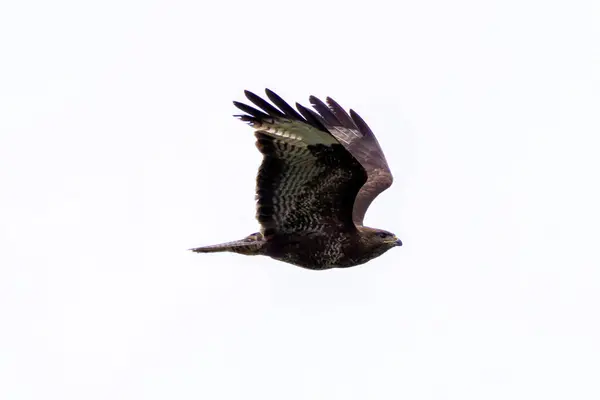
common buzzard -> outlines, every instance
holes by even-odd
[[[246,97],[259,109],[234,101],[234,105],[247,114],[236,116],[254,128],[257,147],[264,157],[258,172],[256,189],[257,209],[256,217],[261,226],[260,231],[237,241],[191,249],[197,253],[232,252],[248,255],[263,255],[298,266],[316,270],[350,267],[364,263],[403,243],[395,235],[384,230],[363,226],[363,220],[367,209],[376,196],[392,185],[393,178],[383,153],[372,131],[358,114],[352,110],[348,113],[330,97],[326,98],[326,104],[312,95],[309,99],[316,112],[296,103],[297,111],[271,90],[266,89],[266,95],[273,105],[251,92],[245,91]]]

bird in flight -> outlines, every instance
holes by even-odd
[[[246,97],[255,107],[234,100],[233,104],[246,114],[236,116],[255,129],[256,146],[264,156],[257,175],[256,194],[256,216],[261,230],[240,240],[190,249],[198,253],[231,252],[247,255],[261,255],[308,269],[317,270],[352,267],[364,263],[403,243],[393,234],[384,230],[363,226],[363,220],[368,207],[379,194],[391,186],[393,178],[382,150],[372,131],[358,114],[352,110],[348,113],[329,96],[325,103],[311,95],[309,99],[314,111],[297,103],[295,110],[273,91],[266,89],[266,95],[272,104],[251,92],[245,91]]]

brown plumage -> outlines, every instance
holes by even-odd
[[[257,147],[264,157],[258,172],[256,189],[257,207],[256,217],[261,226],[260,231],[237,241],[191,249],[203,253],[228,251],[248,255],[263,255],[305,268],[318,270],[359,265],[379,256],[391,248],[402,244],[396,236],[386,231],[362,226],[366,210],[375,198],[392,184],[393,178],[383,153],[373,133],[361,117],[352,110],[348,113],[331,98],[326,99],[327,105],[312,95],[310,101],[316,112],[297,104],[295,110],[274,92],[266,88],[266,95],[273,105],[249,91],[245,92],[247,98],[262,110],[234,101],[235,106],[247,114],[237,116],[255,129]]]

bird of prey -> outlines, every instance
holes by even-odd
[[[247,255],[262,255],[301,267],[314,270],[351,267],[364,263],[403,243],[389,231],[363,226],[363,220],[368,207],[379,194],[391,186],[393,178],[381,148],[373,133],[362,118],[352,110],[348,113],[336,102],[328,97],[325,103],[311,95],[309,99],[315,111],[296,103],[297,111],[271,90],[266,89],[266,94],[272,104],[251,92],[245,91],[246,98],[258,108],[234,100],[233,104],[246,114],[234,115],[255,129],[256,146],[264,156],[257,175],[256,194],[256,217],[260,225],[260,231],[236,241],[190,249],[197,253],[231,252]]]

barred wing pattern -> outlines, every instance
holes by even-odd
[[[279,109],[247,90],[246,97],[263,111],[235,101],[235,106],[248,114],[237,116],[254,127],[258,148],[264,156],[257,178],[257,218],[261,225],[261,231],[267,240],[277,234],[341,231],[352,232],[356,230],[353,219],[354,200],[367,180],[367,173],[360,163],[325,127],[317,114],[296,103],[298,112],[282,100],[278,95],[267,89],[267,96]]]

